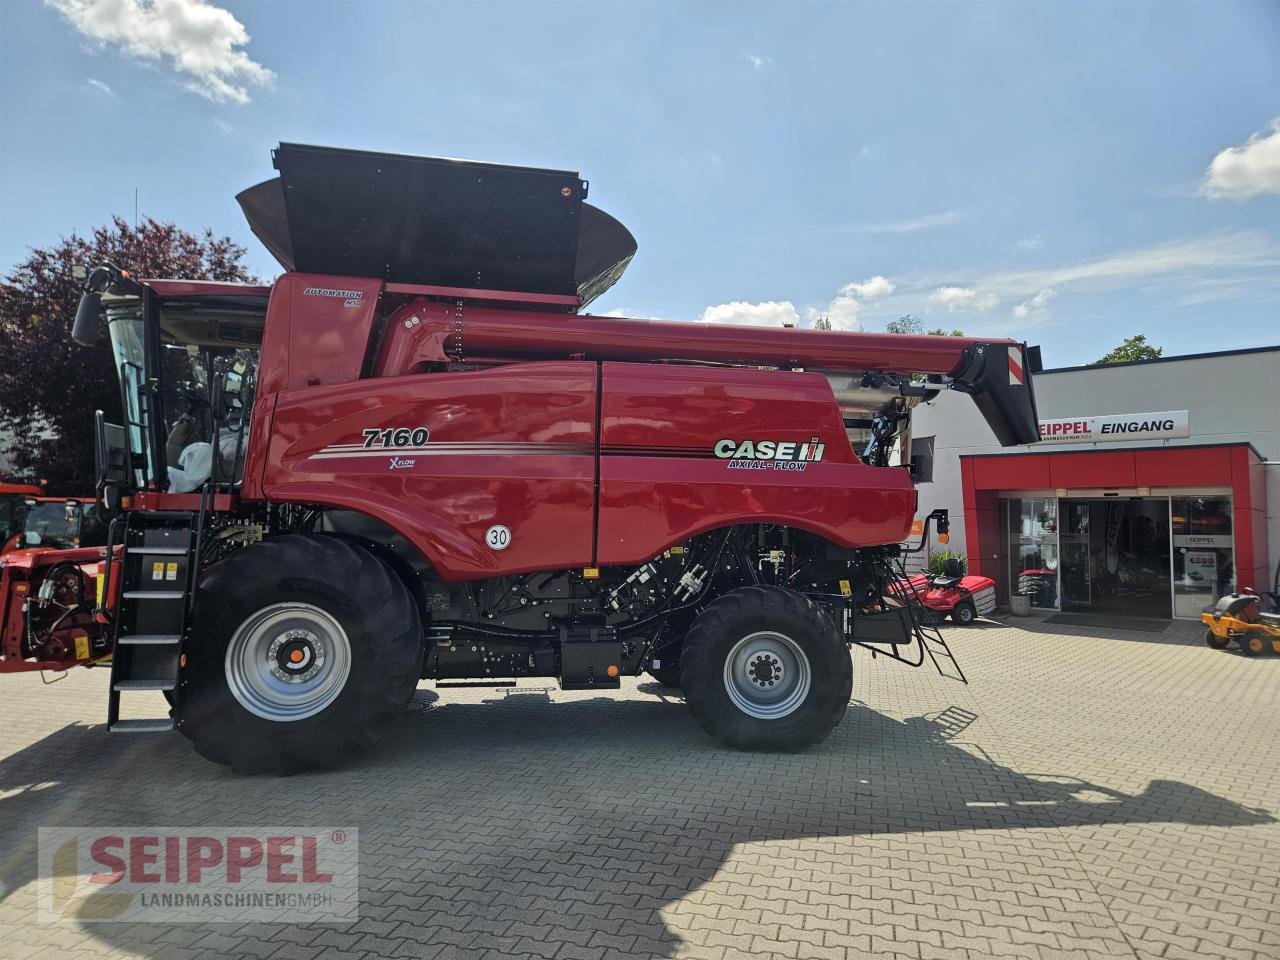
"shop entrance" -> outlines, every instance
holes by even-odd
[[[1124,616],[1168,618],[1171,610],[1169,502],[1168,498],[1112,497],[1059,500],[1060,604],[1063,611],[1105,613]]]

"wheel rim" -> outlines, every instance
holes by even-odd
[[[793,713],[806,700],[811,684],[811,672],[808,659],[802,648],[790,637],[773,631],[759,631],[740,639],[730,651],[725,661],[723,678],[727,693],[736,707],[751,717],[759,719],[778,719]]]
[[[235,632],[226,650],[225,669],[228,685],[235,699],[248,711],[267,720],[283,722],[302,720],[321,712],[336,699],[344,687],[351,668],[351,646],[345,631],[335,618],[317,606],[292,602],[268,605],[247,618]]]

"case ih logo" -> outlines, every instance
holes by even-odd
[[[38,832],[38,914],[41,922],[73,921],[122,922],[251,921],[262,922],[353,921],[359,918],[358,839],[355,829],[270,827],[186,828],[136,827],[40,828]]]
[[[739,469],[778,469],[803,470],[809,462],[821,461],[826,446],[815,436],[804,442],[779,441],[766,439],[758,440],[736,440],[728,437],[717,441],[714,447],[715,456],[729,461],[728,467]]]
[[[361,304],[363,295],[362,291],[354,290],[346,290],[334,288],[309,287],[304,289],[303,295],[341,299],[345,300],[344,307],[356,307]]]

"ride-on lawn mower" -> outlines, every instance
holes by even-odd
[[[1264,652],[1269,644],[1273,652],[1280,654],[1280,565],[1278,565],[1271,590],[1260,596],[1247,588],[1242,592],[1229,594],[1219,599],[1215,605],[1202,613],[1202,620],[1207,626],[1205,642],[1215,649],[1225,649],[1234,639],[1243,653],[1249,656],[1256,656]],[[1270,606],[1270,611],[1263,611],[1263,605]]]
[[[919,604],[941,619],[949,615],[956,624],[967,625],[996,609],[995,581],[989,577],[965,574],[963,561],[958,558],[949,558],[944,562],[941,574],[916,574],[900,582],[895,593],[906,601]]]

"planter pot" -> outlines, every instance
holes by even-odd
[[[1010,595],[1010,607],[1012,615],[1017,616],[1029,616],[1031,608],[1031,599],[1030,595],[1015,594]]]

